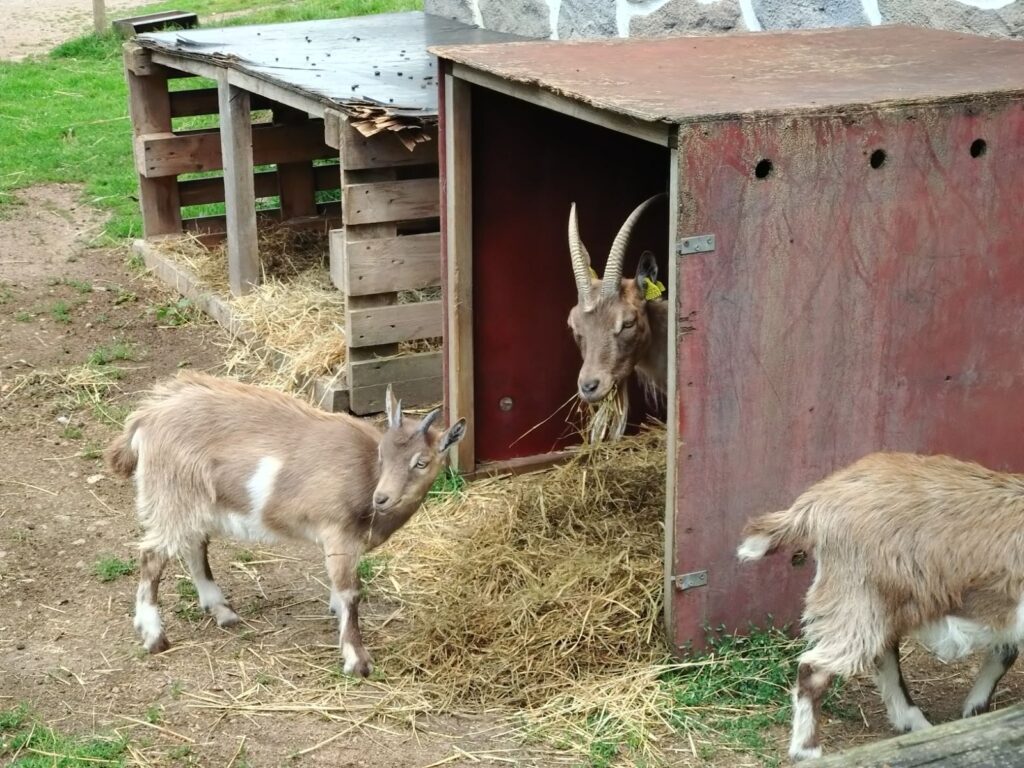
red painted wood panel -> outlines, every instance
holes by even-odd
[[[574,396],[581,358],[567,327],[568,314],[577,299],[567,243],[567,219],[571,201],[577,201],[581,233],[600,274],[614,234],[633,207],[650,195],[668,188],[669,150],[481,88],[474,88],[472,99],[473,308],[476,459],[481,462],[544,454],[576,441],[561,406]],[[667,205],[654,206],[636,226],[626,261],[626,275],[633,275],[640,253],[647,248],[661,255],[661,273],[667,275]],[[514,408],[504,412],[498,405],[503,397],[511,397]]]
[[[779,620],[795,620],[813,565],[794,569],[786,552],[756,564],[740,564],[733,558],[743,523],[752,515],[787,507],[805,487],[868,452],[883,449],[952,453],[999,469],[1024,470],[1024,120],[1022,103],[978,103],[886,110],[855,119],[842,116],[713,123],[680,127],[680,236],[712,232],[717,236],[716,252],[681,258],[680,314],[695,312],[696,332],[680,340],[678,362],[681,445],[675,534],[674,573],[708,569],[710,585],[671,596],[675,642],[702,644],[704,625],[741,629],[771,613]],[[774,167],[767,179],[756,179],[752,169],[766,157]],[[985,153],[973,158],[969,147],[979,137],[988,144]],[[875,170],[868,160],[877,149],[885,152],[885,162]]]

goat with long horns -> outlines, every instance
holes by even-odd
[[[657,265],[652,251],[643,251],[634,280],[622,277],[623,261],[630,236],[636,222],[652,203],[666,195],[662,193],[649,198],[636,207],[621,226],[611,246],[603,279],[598,279],[591,269],[589,255],[580,237],[575,202],[571,207],[568,226],[569,245],[578,294],[577,304],[570,311],[568,322],[583,359],[578,381],[579,394],[586,401],[597,404],[636,369],[645,385],[656,394],[664,394],[667,384],[667,352],[668,302],[654,299],[657,292]]]

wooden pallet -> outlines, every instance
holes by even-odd
[[[188,232],[208,243],[227,238],[229,281],[233,295],[245,294],[260,281],[257,229],[263,224],[329,230],[331,278],[346,298],[347,365],[345,378],[350,391],[346,406],[359,415],[383,411],[385,386],[391,382],[406,405],[417,406],[439,402],[441,395],[441,352],[400,353],[403,344],[442,337],[442,313],[440,300],[408,302],[402,293],[440,286],[439,194],[436,127],[427,128],[431,139],[409,150],[390,131],[363,137],[343,114],[323,106],[320,115],[294,108],[229,83],[208,65],[181,59],[181,69],[153,62],[149,52],[137,44],[125,43],[125,60],[145,239]],[[218,128],[175,129],[175,119],[217,114]],[[230,201],[223,215],[183,217],[183,207]],[[198,75],[217,76],[218,86],[181,90],[170,83]],[[257,211],[256,199],[279,196],[280,207]],[[271,110],[271,122],[252,122],[254,110]],[[340,202],[316,202],[320,192],[334,192]],[[218,170],[222,174],[198,179],[193,174]],[[330,158],[340,164],[320,164]],[[272,164],[273,170],[254,170]]]
[[[363,137],[343,114],[327,112],[327,141],[338,148],[341,164],[342,228],[331,231],[330,252],[332,282],[346,294],[346,330],[349,347],[347,369],[351,411],[361,414],[382,411],[387,383],[402,382],[395,390],[406,403],[425,404],[441,400],[441,351],[398,354],[401,343],[442,337],[442,313],[440,299],[401,304],[400,293],[440,287],[439,196],[436,129],[432,129],[432,141],[419,143],[411,152],[389,133]]]

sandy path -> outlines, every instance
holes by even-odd
[[[80,34],[90,31],[92,27],[92,0],[1,0],[0,5],[3,11],[4,20],[0,28],[0,60],[17,60],[33,54],[44,53],[61,42]],[[146,4],[146,0],[106,0],[107,16],[108,20],[119,17],[126,9]]]

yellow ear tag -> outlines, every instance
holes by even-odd
[[[665,291],[665,285],[659,281],[654,281],[646,279],[645,300],[649,301],[659,299]]]

